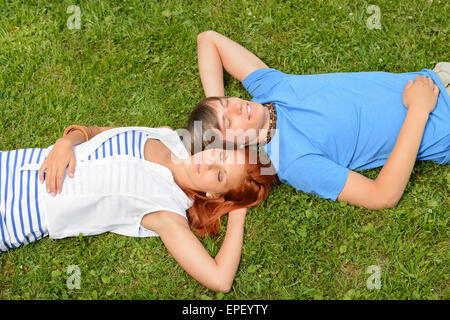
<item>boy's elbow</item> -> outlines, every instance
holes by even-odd
[[[397,205],[399,201],[399,197],[390,197],[383,195],[374,195],[373,197],[369,198],[364,201],[358,201],[348,202],[351,204],[355,205],[359,207],[363,207],[370,210],[376,210],[374,211],[385,209],[389,209],[393,208]]]
[[[355,176],[357,183],[353,183],[348,187],[344,186],[344,188],[338,197],[338,201],[345,201],[351,204],[371,210],[393,209],[398,203],[403,193],[399,190],[390,187],[385,184],[381,184],[374,180],[369,180],[365,178],[362,180],[358,178],[360,176]]]
[[[374,210],[390,209],[396,207],[403,193],[398,190],[393,188],[389,188],[388,186],[378,184],[375,180],[374,185],[375,187],[372,191],[373,199],[376,201],[371,201],[373,208],[368,208]]]
[[[396,207],[400,199],[398,196],[384,195],[380,196],[379,196],[377,200],[373,202],[370,206],[367,207],[367,209],[375,210],[390,209]]]
[[[384,204],[384,208],[390,209],[396,207],[400,199],[401,198],[396,196],[392,196],[385,199]]]

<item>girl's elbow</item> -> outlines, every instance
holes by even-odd
[[[225,278],[220,275],[218,275],[215,279],[215,284],[214,282],[213,288],[209,288],[216,292],[227,293],[230,291],[232,286],[233,280],[229,281],[231,280]]]
[[[231,283],[223,283],[219,285],[218,290],[215,291],[223,293],[225,294],[230,292],[232,285]]]
[[[205,284],[206,287],[211,290],[215,292],[218,292],[226,294],[227,293],[231,290],[231,284],[225,282],[221,282],[220,279],[213,284],[209,283],[210,284]]]
[[[202,32],[197,35],[197,43],[200,43],[205,41],[209,41],[211,37],[211,36],[216,32],[212,30],[207,30]]]

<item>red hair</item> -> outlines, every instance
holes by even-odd
[[[263,165],[261,161],[261,156],[258,151],[245,148],[245,160],[247,177],[245,176],[237,189],[227,192],[224,196],[219,199],[210,199],[206,197],[204,193],[191,190],[184,190],[187,194],[194,202],[187,212],[188,220],[191,227],[199,236],[204,237],[207,233],[211,235],[217,235],[220,227],[220,221],[223,216],[231,211],[242,208],[249,208],[257,205],[262,201],[266,200],[273,184],[279,180],[273,168],[269,169],[271,165],[270,161],[266,158]],[[249,157],[256,158],[256,163],[250,162]],[[264,167],[271,173],[261,172]]]

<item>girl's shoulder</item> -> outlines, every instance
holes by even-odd
[[[157,212],[152,212],[145,215],[144,216],[141,221],[141,226],[146,229],[151,231],[158,232],[164,227],[172,227],[176,225],[189,228],[188,222],[187,218],[184,217],[179,214],[173,212],[167,211],[155,211]]]

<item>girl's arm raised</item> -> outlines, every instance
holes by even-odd
[[[141,225],[158,233],[168,250],[185,271],[202,284],[211,290],[225,293],[230,291],[240,260],[242,250],[245,216],[247,209],[238,209],[229,213],[228,218],[228,222],[226,234],[221,248],[215,258],[212,258],[197,238],[190,229],[186,219],[178,214],[166,211],[161,211],[145,215],[141,222]]]
[[[198,56],[198,65],[202,84],[206,97],[213,96],[224,96],[223,72],[223,68],[232,76],[242,82],[249,74],[258,69],[269,67],[254,54],[242,46],[228,38],[214,31],[206,31],[199,34],[197,38]]]
[[[415,163],[425,127],[429,116],[435,106],[439,92],[438,88],[431,79],[424,76],[416,76],[416,82],[408,82],[403,93],[404,106],[408,109],[406,117],[400,131],[393,149],[382,169],[374,181],[356,172],[350,171],[346,182],[343,189],[338,197],[338,200],[376,210],[386,208],[392,208],[398,203],[405,189]]]

